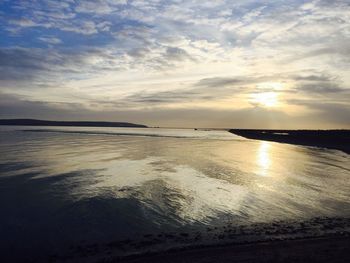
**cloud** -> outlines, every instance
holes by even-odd
[[[237,78],[221,77],[214,77],[212,78],[206,78],[202,79],[196,83],[196,86],[214,87],[233,86],[240,84],[246,84],[247,82],[247,80],[245,80]]]
[[[292,116],[282,112],[277,109],[273,110],[259,107],[249,107],[241,109],[220,109],[204,107],[198,108],[180,108],[176,109],[170,108],[144,108],[143,110],[123,109],[115,108],[114,110],[102,111],[95,109],[86,108],[85,105],[77,103],[71,103],[35,101],[30,100],[17,95],[0,93],[0,118],[33,118],[50,119],[73,120],[97,120],[126,121],[145,124],[151,126],[186,127],[210,127],[233,128],[282,128],[289,129],[312,128],[322,128],[327,129],[337,127],[350,128],[349,124],[350,108],[348,104],[338,104],[313,101],[290,101],[290,103],[305,105],[316,111],[300,116]]]
[[[350,52],[350,47],[345,43],[341,43],[336,46],[332,45],[328,45],[327,47],[324,47],[305,52],[306,53],[300,54],[302,55],[295,56],[294,60],[301,60],[311,58],[328,55],[343,56],[347,56]],[[340,42],[342,38],[339,38]]]
[[[48,29],[52,29],[69,32],[72,32],[85,35],[90,35],[98,33],[100,31],[105,31],[106,27],[102,26],[104,22],[94,20],[83,16],[78,16],[79,12],[89,12],[99,14],[104,14],[111,10],[109,4],[104,1],[98,1],[101,3],[96,3],[96,1],[79,1],[76,7],[75,6],[74,1],[66,0],[60,1],[40,0],[35,2],[25,1],[21,1],[13,6],[14,10],[25,10],[26,12],[19,13],[22,17],[15,19],[10,19],[8,25],[7,30],[14,32],[18,32],[27,28],[34,27]],[[79,11],[77,13],[75,9]]]
[[[322,74],[320,75],[300,75],[292,76],[293,79],[297,81],[310,81],[315,82],[313,81],[323,82],[327,82],[337,79],[333,77],[328,75]]]
[[[76,111],[88,108],[103,109],[107,112],[113,109],[133,115],[132,109],[147,109],[153,112],[146,116],[158,116],[156,110],[165,110],[170,119],[176,116],[168,108],[178,109],[187,107],[187,111],[202,116],[197,111],[199,107],[212,107],[242,116],[251,112],[249,97],[251,93],[272,92],[278,93],[282,115],[271,114],[280,120],[294,114],[291,109],[292,100],[324,99],[329,104],[338,105],[349,99],[349,54],[350,6],[347,1],[273,1],[242,0],[236,1],[222,0],[216,1],[180,0],[172,1],[154,0],[150,1],[126,0],[71,1],[38,0],[34,1],[4,1],[0,3],[1,9],[5,10],[0,18],[2,25],[2,38],[0,42],[0,91],[24,96],[33,108],[38,107],[38,101],[45,102],[59,101],[79,105]],[[298,104],[299,116],[317,108]],[[264,108],[253,108],[269,115]],[[339,114],[334,110],[329,110],[330,114]],[[245,123],[243,118],[235,121]],[[247,106],[248,111],[240,111]],[[215,114],[208,113],[213,119]],[[163,122],[169,122],[164,116]]]
[[[63,52],[58,52],[53,49],[49,50],[45,50],[38,48],[28,48],[15,47],[11,48],[0,48],[0,88],[11,86],[12,88],[27,89],[45,87],[56,85],[60,85],[66,79],[75,79],[84,78],[85,74],[91,77],[101,74],[101,72],[118,71],[122,67],[108,51],[95,48],[85,49],[78,51],[68,49]]]
[[[47,36],[48,37],[42,36],[44,37],[39,37],[38,39],[43,42],[54,45],[62,43],[62,42],[59,38]]]
[[[59,105],[59,103],[50,103],[42,101],[32,101],[12,94],[0,93],[0,118],[17,118],[21,117],[26,118],[37,118],[42,119],[69,118],[70,115],[74,116],[74,109],[78,109],[76,104],[64,104]],[[79,107],[79,111],[81,111],[83,107]]]
[[[152,92],[138,92],[131,95],[125,98],[126,102],[141,103],[145,105],[148,104],[161,104],[184,103],[190,101],[196,101],[212,99],[214,96],[206,94],[199,92],[195,90],[188,90],[181,89],[172,91]]]
[[[100,112],[84,108],[82,105],[76,104],[51,103],[21,99],[14,95],[5,94],[1,94],[0,101],[0,118],[13,118],[17,117],[26,118],[56,119],[69,120],[111,120],[118,121],[127,120],[133,122],[156,126],[160,124],[166,126],[189,127],[224,127],[229,128],[233,127],[244,119],[246,124],[240,127],[258,127],[263,123],[268,127],[274,128],[275,122],[281,121],[285,115],[282,113],[255,108],[240,110],[219,110],[207,108],[197,109],[162,109],[161,111],[152,109],[146,109],[142,111],[128,110],[120,110]]]
[[[10,20],[9,23],[15,25],[22,27],[30,27],[37,26],[37,24],[31,20],[30,19],[22,18],[23,19]]]
[[[299,91],[307,93],[316,94],[321,94],[334,95],[338,93],[345,93],[349,90],[341,86],[340,81],[338,75],[333,75],[327,74],[321,73],[323,74],[316,74],[306,75],[308,74],[291,75],[290,78],[296,82],[296,91]]]
[[[50,23],[47,27],[52,28],[50,27],[56,28],[62,31],[71,32],[84,35],[91,35],[96,34],[100,31],[105,31],[104,27],[100,28],[99,27],[95,22],[91,21],[87,21],[81,20],[83,21],[79,21],[79,23],[69,24],[71,23],[63,23],[59,25],[51,24]]]
[[[324,101],[308,99],[294,99],[287,102],[291,104],[304,106],[313,111],[308,117],[311,119],[314,118],[320,119],[327,123],[337,123],[339,127],[349,127],[350,119],[350,102],[340,102],[338,103],[330,101]]]
[[[108,14],[113,12],[114,11],[112,7],[105,1],[97,0],[99,1],[92,1],[86,0],[88,1],[80,1],[75,9],[77,12],[84,13],[103,14]]]
[[[28,80],[32,79],[37,72],[44,72],[49,70],[50,63],[48,63],[50,59],[44,55],[44,53],[37,49],[15,48],[2,48],[0,51],[0,66],[1,70],[0,77],[1,80]]]
[[[75,11],[79,13],[84,13],[96,15],[106,15],[119,11],[120,7],[127,4],[127,0],[84,0],[82,1],[78,1],[78,3],[75,7]]]
[[[166,53],[165,59],[168,60],[179,60],[179,61],[190,58],[192,57],[183,49],[176,47],[167,47],[166,50],[165,55]]]
[[[332,83],[316,82],[315,83],[307,84],[302,84],[298,86],[298,90],[309,93],[333,93],[344,92],[348,90],[341,88],[336,84]]]

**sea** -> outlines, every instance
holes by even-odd
[[[49,259],[66,259],[80,253],[91,258],[103,249],[114,251],[119,249],[120,254],[135,253],[148,249],[145,239],[151,245],[188,245],[218,228],[307,220],[314,218],[350,218],[350,155],[337,150],[309,147],[246,139],[222,130],[143,128],[41,127],[21,126],[1,126],[0,131],[0,251],[3,257],[34,262]],[[192,233],[196,233],[196,238],[188,238]]]

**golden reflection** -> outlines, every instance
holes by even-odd
[[[258,150],[257,157],[257,163],[259,168],[258,173],[259,174],[264,176],[268,175],[268,171],[271,164],[270,151],[270,143],[265,141],[262,141]]]

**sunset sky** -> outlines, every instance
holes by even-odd
[[[0,118],[35,118],[55,120],[90,120],[123,121],[145,124],[151,126],[260,128],[350,128],[350,1],[324,0],[315,1],[189,0],[98,0],[89,1],[67,0],[58,1],[50,0],[1,0],[0,5]]]

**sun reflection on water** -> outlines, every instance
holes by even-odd
[[[269,169],[271,165],[270,150],[270,143],[265,141],[262,141],[258,149],[257,156],[257,163],[259,168],[258,173],[259,175],[266,176],[268,175]]]
[[[130,130],[119,128],[113,131],[105,128],[75,128],[78,133],[73,133],[70,127],[60,132],[0,132],[0,137],[5,143],[0,143],[0,151],[7,153],[0,156],[0,177],[1,189],[0,207],[8,207],[7,201],[14,197],[13,184],[20,184],[21,198],[13,201],[13,209],[7,209],[12,213],[0,218],[0,225],[13,224],[13,220],[22,222],[17,213],[19,207],[28,212],[27,221],[32,220],[34,214],[40,216],[35,222],[47,222],[48,236],[61,235],[55,227],[62,222],[80,222],[79,228],[75,229],[75,223],[66,225],[67,232],[76,231],[74,236],[80,241],[87,238],[97,243],[99,238],[114,236],[127,239],[155,231],[172,232],[184,227],[197,231],[206,226],[214,227],[227,222],[242,224],[327,216],[349,216],[349,160],[348,156],[337,152],[268,142],[256,141],[234,137],[228,141],[225,131],[221,140],[219,131],[169,130],[135,130],[136,135],[121,136],[117,134],[129,134]],[[36,231],[40,225],[34,225],[25,231]],[[33,203],[38,204],[31,210],[26,209]],[[49,238],[37,241],[45,243]],[[18,239],[25,240],[21,233]],[[40,217],[47,215],[45,221]],[[115,133],[102,134],[106,131]],[[143,132],[147,136],[139,136]]]

